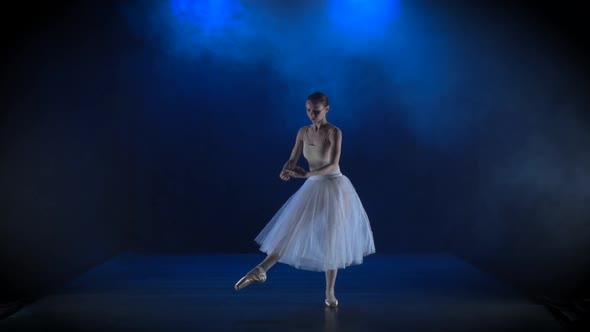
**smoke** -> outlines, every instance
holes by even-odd
[[[506,91],[516,91],[527,84],[533,89],[541,84],[538,66],[527,66],[528,73],[521,69],[522,57],[546,58],[548,54],[532,54],[537,45],[528,43],[516,25],[482,15],[450,16],[443,8],[414,6],[398,1],[371,1],[333,0],[311,4],[305,1],[297,5],[289,1],[281,5],[258,1],[220,0],[171,0],[148,2],[128,2],[121,6],[123,16],[135,33],[153,47],[157,47],[171,58],[198,64],[203,56],[210,56],[235,68],[247,68],[263,63],[270,67],[275,79],[285,83],[277,108],[286,109],[279,115],[290,121],[299,122],[302,115],[291,110],[303,108],[305,96],[314,91],[325,91],[331,98],[334,118],[350,127],[363,125],[359,118],[382,118],[384,113],[392,115],[412,132],[421,144],[438,148],[461,150],[490,114],[520,102],[518,94]],[[528,49],[529,54],[517,54],[522,49]],[[272,91],[276,87],[269,85],[268,90]]]
[[[505,149],[503,155],[498,155],[496,161],[487,167],[487,175],[484,182],[485,192],[483,199],[488,202],[489,212],[504,213],[517,212],[526,219],[515,216],[505,216],[522,225],[513,229],[524,237],[530,237],[533,229],[536,233],[535,242],[551,251],[568,249],[572,252],[578,251],[578,246],[590,244],[590,229],[588,225],[590,214],[590,156],[582,151],[590,144],[590,135],[584,126],[576,117],[559,112],[561,108],[553,116],[537,114],[538,124],[528,129],[522,139],[516,140],[510,149]],[[545,240],[539,243],[539,237]],[[523,242],[530,242],[523,237]]]
[[[502,8],[502,16],[479,8],[464,11],[459,8],[421,7],[418,3],[373,1],[304,1],[173,0],[165,2],[125,2],[120,12],[136,36],[176,65],[170,67],[194,66],[191,72],[217,77],[212,88],[198,86],[199,80],[178,71],[171,72],[167,80],[183,80],[178,86],[191,85],[192,91],[212,93],[236,82],[206,67],[213,60],[233,70],[245,72],[247,80],[254,80],[258,65],[268,70],[256,87],[267,85],[260,95],[273,95],[272,115],[297,125],[302,124],[304,97],[315,90],[327,92],[332,102],[331,121],[343,127],[363,127],[364,131],[355,138],[363,166],[373,162],[385,174],[393,173],[389,166],[381,166],[384,159],[396,161],[398,168],[410,172],[433,171],[428,177],[449,185],[423,192],[441,205],[451,220],[466,220],[460,229],[472,229],[473,246],[468,249],[496,255],[499,248],[523,257],[523,261],[554,252],[572,253],[588,245],[590,159],[586,153],[590,140],[586,124],[572,114],[587,109],[587,73],[574,63],[575,52],[550,34]],[[412,181],[391,174],[393,185]],[[450,223],[453,236],[462,236],[454,223]],[[240,93],[219,91],[233,97]],[[461,184],[453,188],[455,175]],[[391,132],[401,128],[399,137]],[[416,191],[411,183],[408,193]]]

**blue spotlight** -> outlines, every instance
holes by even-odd
[[[353,35],[363,35],[369,38],[375,36],[380,36],[385,33],[390,22],[398,18],[400,9],[400,0],[329,0],[327,3],[327,10],[329,18],[336,30]]]
[[[232,27],[240,18],[240,16],[243,12],[243,8],[239,0],[171,0],[170,5],[172,12],[177,19],[179,23],[188,27],[196,27],[203,36],[209,36],[222,33],[229,27]]]
[[[126,10],[130,17],[143,17],[135,12],[147,6],[151,12],[143,15],[150,24],[146,25],[137,24],[139,32],[150,37],[155,36],[159,38],[163,49],[167,52],[182,57],[193,58],[209,52],[217,56],[228,57],[237,60],[247,60],[247,54],[243,53],[249,47],[254,35],[248,23],[248,14],[239,0],[170,0],[165,2],[160,0],[151,0],[151,4],[147,1],[141,1],[142,4]]]

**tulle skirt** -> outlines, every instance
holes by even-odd
[[[255,240],[260,246],[260,250],[268,254],[278,254],[281,262],[302,270],[321,271],[346,268],[351,265],[361,264],[365,256],[375,253],[373,235],[368,217],[357,193],[350,180],[339,171],[326,175],[309,177],[300,188],[289,198],[257,236]]]

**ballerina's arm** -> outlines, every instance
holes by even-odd
[[[290,169],[292,169],[296,164],[299,159],[302,152],[303,146],[303,131],[305,127],[301,127],[303,128],[300,128],[297,134],[295,143],[293,148],[289,159],[285,164],[283,167],[283,171]]]

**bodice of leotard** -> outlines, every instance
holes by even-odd
[[[304,135],[303,154],[309,165],[310,170],[314,170],[320,168],[324,166],[330,162],[330,156],[331,144],[330,140],[326,137],[322,139],[315,142],[311,142],[309,135],[309,131],[315,130],[311,126],[307,128]]]

